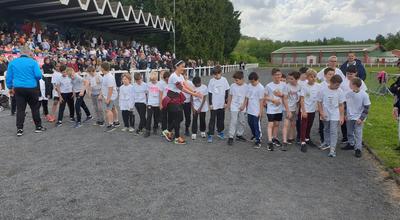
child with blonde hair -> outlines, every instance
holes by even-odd
[[[126,73],[122,75],[122,84],[120,88],[119,99],[119,106],[121,111],[124,124],[124,128],[120,129],[125,132],[127,131],[132,132],[134,132],[134,124],[135,120],[133,112],[134,104],[135,103],[134,96],[134,92],[132,83],[132,78],[130,74]]]
[[[158,80],[158,73],[154,71],[150,73],[150,82],[147,87],[148,88],[147,95],[148,93],[147,108],[146,129],[145,137],[149,137],[150,135],[152,118],[153,120],[153,134],[157,134],[158,130],[158,126],[160,117],[160,104],[162,101],[162,94],[163,94],[160,83]]]

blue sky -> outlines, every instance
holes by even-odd
[[[336,37],[342,37],[348,40],[365,40],[371,38],[375,38],[377,34],[395,33],[400,31],[400,0],[293,0],[232,0],[235,9],[242,12],[241,18],[242,22],[241,29],[242,34],[259,38],[267,38],[275,40],[314,40],[325,37],[329,38]]]

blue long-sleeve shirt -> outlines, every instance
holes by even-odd
[[[42,73],[38,64],[35,60],[24,55],[20,56],[22,57],[16,59],[11,62],[8,66],[6,77],[6,84],[8,88],[37,88],[38,82],[42,77]]]

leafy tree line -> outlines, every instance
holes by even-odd
[[[225,61],[230,55],[240,38],[240,12],[235,11],[231,1],[227,0],[176,0],[176,15],[175,19],[176,41],[176,49],[177,57],[185,59],[196,59]],[[137,9],[141,9],[145,12],[151,12],[152,14],[171,19],[174,19],[173,6],[173,1],[169,0],[120,0],[124,4],[129,4]],[[135,38],[153,45],[157,45],[159,49],[173,51],[173,34],[150,34],[152,35],[132,36]]]

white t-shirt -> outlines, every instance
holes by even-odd
[[[90,88],[91,86],[91,91],[92,95],[96,95],[100,94],[101,87],[102,83],[102,77],[99,73],[95,73],[94,77],[93,75],[92,77],[89,73],[86,77],[89,83]]]
[[[75,74],[75,76],[73,80],[71,81],[72,83],[73,88],[73,92],[76,93],[81,92],[84,86],[83,79],[79,74]]]
[[[116,100],[118,96],[116,83],[115,78],[111,73],[108,73],[103,76],[102,86],[101,91],[104,98],[105,99],[107,99],[108,93],[108,91],[109,87],[113,87],[113,90],[111,98],[112,101]]]
[[[164,96],[161,98],[165,98],[167,95],[168,89],[168,85],[164,80],[160,80],[162,81],[159,81],[159,86],[160,90],[164,93],[162,95]]]
[[[119,87],[119,104],[120,110],[129,110],[133,108],[134,106],[135,101],[134,98],[134,92],[133,85],[127,85],[129,86],[124,85],[121,85],[120,89]]]
[[[57,85],[61,86],[60,87],[60,92],[63,93],[72,93],[73,91],[72,85],[72,81],[70,77],[68,76],[62,76],[58,78]]]
[[[286,84],[286,85],[283,92],[286,97],[287,95],[288,99],[288,103],[289,111],[294,112],[298,110],[299,103],[300,97],[301,86],[297,84],[298,85],[294,86],[290,84]]]
[[[168,84],[168,89],[174,92],[179,93],[182,91],[176,87],[176,83],[181,83],[185,80],[183,76],[183,75],[178,76],[175,72],[169,77]]]
[[[147,97],[146,95],[148,91],[148,85],[146,83],[142,82],[141,83],[140,85],[136,83],[133,84],[134,89],[135,103],[147,103]]]
[[[257,87],[250,84],[249,83],[246,97],[248,100],[247,113],[254,116],[259,116],[260,112],[260,100],[264,99],[264,93],[265,95],[264,88],[261,84],[262,83],[258,83]]]
[[[343,104],[345,101],[345,97],[344,93],[340,88],[335,90],[333,90],[328,87],[322,87],[320,91],[319,96],[319,100],[322,104],[324,113],[325,113],[325,121],[339,121],[340,117],[339,104]]]
[[[148,103],[146,103],[150,106],[160,107],[160,91],[162,91],[161,88],[161,82],[158,82],[154,84],[151,81],[148,85]]]
[[[356,93],[353,91],[346,93],[346,103],[347,107],[346,114],[348,120],[358,120],[363,112],[364,106],[371,105],[370,99],[368,94],[364,91],[358,91],[360,92]]]
[[[191,97],[191,95],[186,93],[184,93],[185,99],[184,103],[190,103]],[[187,85],[193,90],[195,86],[193,85],[192,81],[186,80]]]
[[[229,93],[232,97],[231,105],[230,107],[230,111],[235,112],[236,112],[240,111],[240,107],[242,106],[245,101],[246,96],[248,88],[248,84],[239,85],[235,83],[231,84]],[[244,108],[243,112],[246,112],[246,108]]]
[[[321,70],[321,71],[317,73],[317,79],[322,82],[325,81],[325,76],[324,71],[327,67]],[[339,75],[342,79],[343,81],[346,78],[342,71],[338,68],[335,68],[335,75]]]
[[[305,110],[307,113],[311,113],[315,112],[317,107],[317,103],[319,96],[320,88],[320,84],[316,83],[312,84],[314,85],[309,85],[307,82],[301,89],[301,91],[300,96],[304,97],[304,102]]]
[[[350,86],[351,81],[346,78],[341,84],[340,87],[344,92],[346,94],[353,91],[351,89]],[[362,91],[366,92],[367,91],[367,87],[365,83],[364,82],[363,80],[362,83],[362,84],[360,88],[360,91]]]
[[[218,80],[214,78],[211,79],[208,86],[209,93],[213,94],[212,95],[212,102],[213,110],[221,109],[224,108],[225,100],[225,93],[228,89],[229,91],[229,86],[228,82],[225,77],[222,77]]]
[[[53,92],[52,90],[53,97],[58,97],[58,92],[57,94],[55,87],[56,89],[56,86],[58,83],[59,78],[63,76],[62,75],[60,72],[56,71],[54,71],[54,73],[52,75],[51,82],[53,85]]]
[[[274,95],[275,92],[279,92],[283,93],[285,87],[285,83],[281,82],[280,82],[277,84],[273,82],[269,82],[265,87],[265,94],[269,97],[275,99],[279,99],[281,100],[281,104],[280,105],[276,105],[271,102],[272,101],[267,101],[267,114],[278,114],[283,112],[283,99],[280,97]]]
[[[203,95],[203,98],[201,98],[193,96],[193,102],[192,104],[195,110],[199,109],[203,101],[204,98],[205,100],[208,94],[208,89],[206,85],[201,85],[200,87],[196,87],[195,86],[194,91]],[[201,110],[201,112],[207,112],[209,110],[208,105],[208,104],[207,100],[206,100]]]

